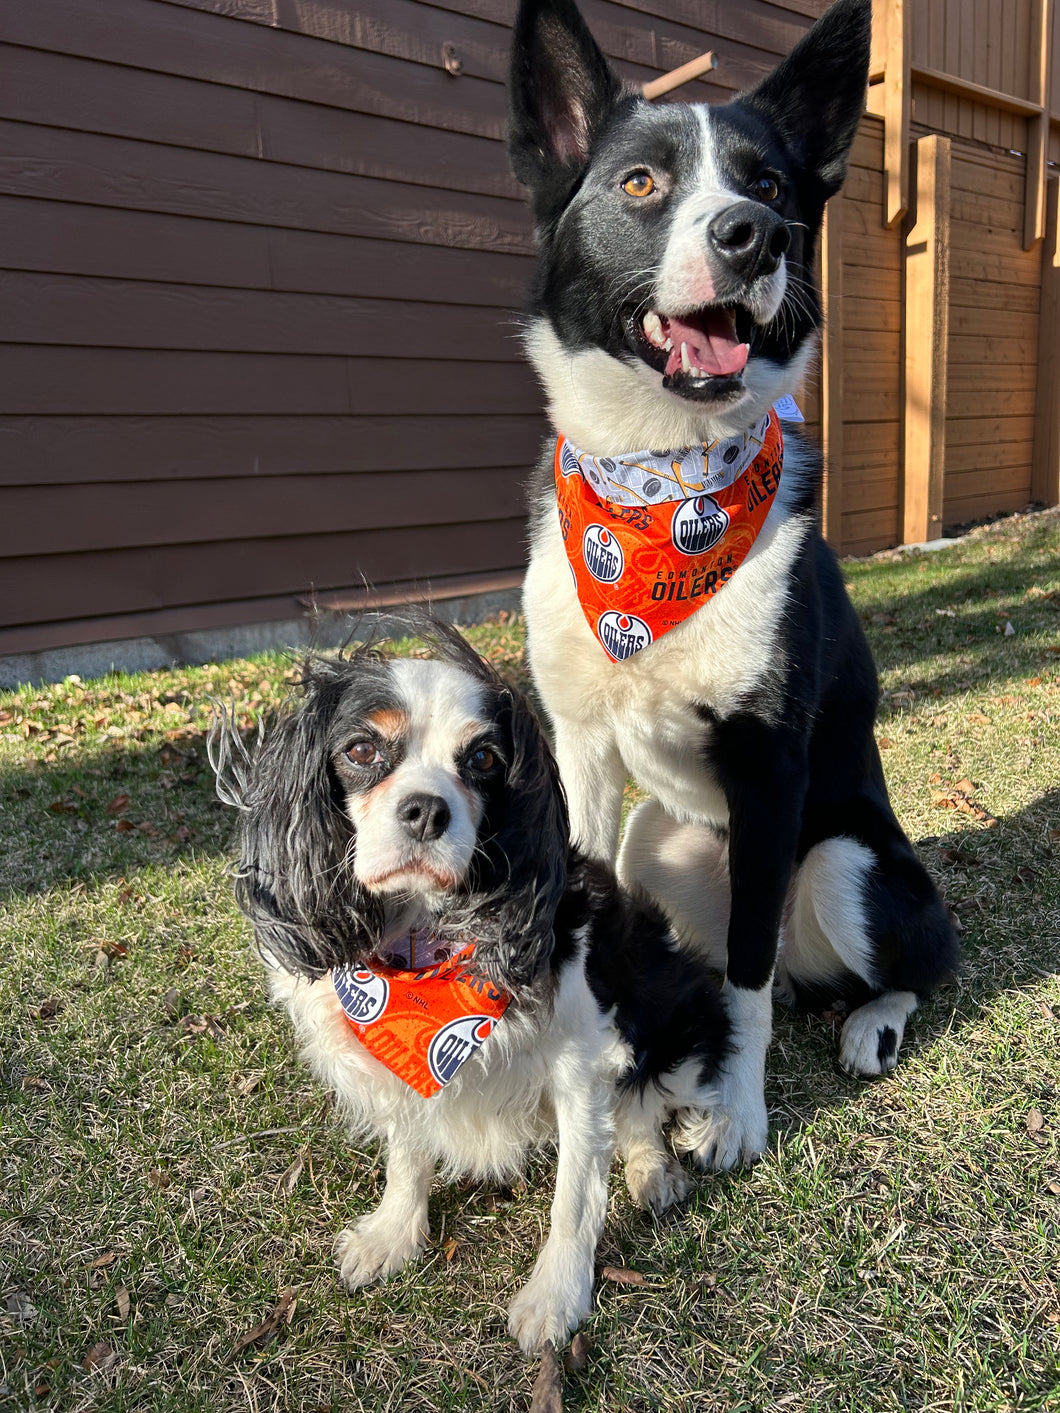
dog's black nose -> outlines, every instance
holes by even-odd
[[[451,813],[448,804],[443,798],[424,793],[409,795],[397,808],[397,816],[410,836],[424,842],[434,840],[444,834],[450,823]]]
[[[712,249],[734,273],[746,280],[773,273],[790,245],[790,231],[780,216],[757,202],[743,201],[726,208],[710,222],[707,232]]]

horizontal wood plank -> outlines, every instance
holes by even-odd
[[[64,201],[391,240],[523,254],[532,250],[530,218],[522,203],[513,200],[320,171],[91,134],[0,121],[0,192]]]
[[[482,524],[515,518],[526,513],[522,477],[506,475],[495,468],[464,470],[457,474],[442,470],[394,471],[244,478],[125,483],[121,488],[121,516],[114,515],[114,491],[106,484],[67,485],[59,497],[51,487],[9,486],[0,490],[0,559],[31,555],[45,556],[90,551],[212,542],[222,537],[234,546],[263,538],[411,529],[474,522]]]
[[[528,256],[397,243],[361,238],[11,196],[0,196],[0,265],[11,268],[173,283],[426,301],[506,308],[522,306],[533,267]]]
[[[0,382],[4,395],[4,410],[12,414],[169,415],[193,414],[398,415],[444,415],[482,412],[528,415],[540,411],[541,397],[531,371],[523,364],[441,362],[414,376],[401,360],[328,358],[320,356],[235,354],[79,348],[0,344]]]
[[[71,56],[0,44],[0,69],[6,76],[0,91],[0,117],[9,119],[288,164],[521,199],[523,194],[509,171],[504,148],[496,138],[409,123],[383,116],[344,109]]]
[[[507,478],[520,481],[538,458],[548,429],[543,416],[496,415],[477,411],[463,415],[349,416],[46,416],[0,417],[0,484],[50,486],[102,481],[166,482],[192,478],[235,477],[256,478],[310,473],[358,471],[462,470],[497,466]]]
[[[1029,495],[1020,489],[1003,493],[993,493],[983,496],[947,498],[944,503],[944,518],[947,526],[964,524],[970,521],[993,517],[999,514],[1023,510],[1029,505]]]
[[[0,270],[0,338],[10,342],[155,349],[346,355],[408,360],[408,375],[425,374],[437,360],[522,361],[515,312],[465,306],[242,290]]]
[[[364,582],[382,584],[401,579],[420,580],[451,573],[454,563],[471,573],[515,568],[524,561],[525,518],[497,522],[380,530],[372,532],[265,538],[240,543],[238,555],[226,540],[206,544],[157,546],[66,555],[31,556],[0,560],[0,627],[232,600],[247,596],[248,585],[253,585],[258,595],[305,594]]]

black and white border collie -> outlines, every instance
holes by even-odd
[[[736,1048],[722,1075],[721,1102],[702,1122],[696,1151],[703,1166],[725,1168],[760,1154],[768,1141],[763,1072],[771,1028],[771,987],[801,1000],[843,992],[855,1006],[841,1034],[840,1061],[852,1073],[876,1076],[894,1067],[906,1022],[921,998],[954,972],[958,948],[946,910],[891,810],[873,731],[879,689],[867,642],[815,520],[822,466],[816,449],[786,424],[782,481],[754,546],[728,582],[684,621],[623,661],[612,661],[591,632],[575,594],[557,515],[550,446],[535,481],[530,565],[525,588],[529,663],[551,721],[575,839],[593,858],[616,857],[623,786],[628,771],[653,798],[632,816],[619,858],[620,877],[642,884],[666,908],[692,946],[701,941],[719,876],[732,885],[723,966]],[[582,452],[610,459],[640,448],[681,449],[744,433],[802,383],[812,358],[821,314],[812,263],[825,201],[840,188],[863,105],[869,61],[871,0],[837,0],[765,81],[726,106],[650,105],[613,73],[571,0],[522,0],[515,25],[510,92],[509,156],[532,204],[540,258],[530,303],[527,345],[557,431]]]
[[[386,1141],[386,1187],[378,1208],[338,1234],[336,1249],[341,1280],[351,1289],[386,1278],[422,1252],[428,1236],[428,1197],[436,1164],[449,1176],[510,1177],[521,1172],[530,1146],[556,1144],[558,1160],[550,1233],[527,1283],[510,1304],[510,1331],[526,1352],[563,1340],[590,1313],[595,1251],[607,1210],[608,1176],[615,1143],[625,1158],[627,1186],[637,1204],[660,1211],[686,1195],[686,1181],[662,1134],[676,1116],[676,1140],[689,1148],[717,1095],[710,1085],[727,1050],[728,1025],[715,976],[683,946],[656,905],[623,892],[609,867],[569,850],[567,814],[555,762],[530,706],[455,631],[417,617],[406,625],[432,643],[429,659],[390,659],[374,647],[306,661],[299,707],[283,715],[251,752],[220,718],[210,739],[220,798],[241,810],[237,895],[271,975],[272,996],[288,1009],[305,1058],[321,1082],[333,1090],[350,1133]],[[365,1048],[343,1013],[342,976],[350,968],[378,967],[413,931],[435,960],[475,942],[468,972],[513,998],[487,1038],[441,1090],[425,1098]]]

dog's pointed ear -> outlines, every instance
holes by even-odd
[[[736,101],[763,114],[778,128],[786,144],[804,170],[820,184],[822,201],[836,192],[844,181],[849,153],[863,111],[869,71],[872,9],[870,0],[835,0],[785,59],[759,86],[739,96]]]
[[[607,115],[628,90],[596,44],[573,0],[521,0],[515,23],[510,67],[508,152],[515,177],[530,190],[535,215],[542,218],[562,204],[587,163],[592,141]]]

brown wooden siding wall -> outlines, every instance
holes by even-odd
[[[537,387],[520,354],[516,321],[530,267],[529,221],[503,156],[504,80],[514,0],[40,0],[0,8],[0,654],[102,639],[293,616],[307,592],[342,599],[367,579],[378,586],[413,580],[467,587],[513,581],[524,559],[522,481],[544,430]],[[765,74],[825,6],[824,0],[586,0],[587,20],[627,77],[641,82],[715,47],[722,67],[683,96],[717,99]],[[452,43],[463,68],[455,78],[441,64],[441,44]]]

